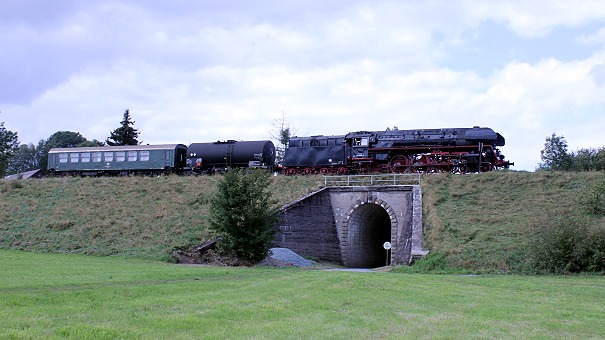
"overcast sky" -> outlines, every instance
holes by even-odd
[[[0,118],[8,129],[17,132],[21,143],[35,143],[57,131],[75,131],[90,139],[106,140],[110,131],[118,127],[125,109],[129,109],[144,144],[188,143],[231,139],[254,140],[270,138],[271,124],[284,113],[299,135],[329,135],[365,130],[440,128],[483,126],[492,128],[507,138],[502,153],[517,165],[512,169],[533,171],[539,162],[545,139],[554,132],[565,137],[571,151],[584,147],[603,147],[605,142],[605,2],[580,0],[462,1],[246,0],[132,0],[128,1],[60,0],[1,0],[0,11]]]

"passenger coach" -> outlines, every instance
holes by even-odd
[[[97,147],[56,148],[49,150],[47,171],[58,174],[74,174],[86,176],[144,174],[182,173],[186,164],[186,158],[187,146],[180,144],[168,144],[164,145],[107,146]]]

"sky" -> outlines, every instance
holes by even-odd
[[[396,126],[400,129],[447,128],[480,126],[493,128],[507,139],[502,153],[515,164],[514,170],[535,171],[546,138],[554,133],[565,138],[570,150],[604,147],[605,109],[605,2],[584,0],[480,1],[469,0],[431,1],[283,0],[113,0],[1,0],[0,9],[0,120],[10,130],[18,133],[20,143],[36,143],[58,131],[77,131],[86,138],[104,141],[119,124],[128,108],[144,144],[189,143],[223,140],[270,140],[275,123],[285,117],[295,135],[338,135],[356,131],[377,131]]]

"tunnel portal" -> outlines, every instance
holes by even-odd
[[[385,209],[379,205],[375,204],[363,204],[354,210],[349,217],[348,227],[349,247],[349,251],[347,255],[347,265],[351,267],[368,268],[373,268],[387,265],[387,255],[386,251],[383,247],[384,242],[391,242],[391,218]]]
[[[409,186],[324,187],[283,207],[281,210],[274,241],[275,246],[288,248],[304,256],[309,256],[349,267],[374,268],[387,265],[387,253],[383,246],[386,241],[391,242],[390,265],[409,264],[415,258],[425,256],[427,251],[422,248],[422,199],[420,185]]]

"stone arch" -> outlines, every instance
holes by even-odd
[[[347,213],[343,222],[342,237],[343,262],[346,266],[353,267],[364,267],[369,268],[382,266],[386,265],[386,252],[383,247],[384,242],[388,241],[392,243],[391,258],[396,252],[397,246],[396,242],[397,238],[397,220],[395,212],[386,202],[381,199],[369,195],[363,200],[357,200],[351,207]]]

